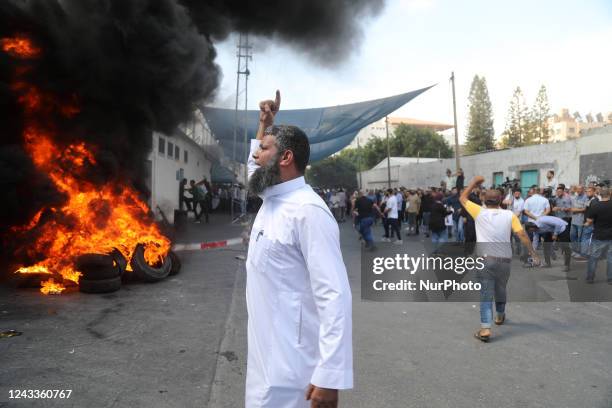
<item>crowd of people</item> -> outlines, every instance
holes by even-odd
[[[550,171],[542,187],[534,185],[522,190],[516,181],[488,188],[483,187],[484,177],[476,176],[464,188],[464,174],[460,169],[455,175],[449,169],[440,187],[418,188],[391,188],[384,190],[355,191],[351,197],[347,212],[353,216],[354,224],[367,250],[376,249],[372,227],[381,222],[384,232],[380,241],[403,245],[402,228],[405,236],[422,236],[431,239],[433,249],[431,255],[441,255],[442,245],[450,241],[462,243],[466,256],[474,253],[485,258],[486,268],[476,274],[481,285],[480,296],[481,328],[473,335],[480,341],[489,342],[492,324],[501,325],[505,322],[506,287],[510,274],[510,265],[514,256],[520,257],[524,267],[551,267],[559,250],[563,255],[563,264],[567,280],[579,279],[570,271],[572,262],[587,262],[585,282],[593,284],[599,260],[607,254],[606,276],[608,284],[612,284],[612,207],[610,199],[610,188],[605,184],[574,185],[570,186],[555,181],[554,172]],[[539,259],[542,251],[544,262]]]
[[[612,285],[612,251],[609,247],[612,240],[612,207],[609,201],[610,189],[606,184],[591,183],[587,186],[558,184],[553,171],[549,171],[542,186],[533,185],[528,188],[520,188],[517,182],[486,188],[480,184],[470,192],[469,200],[484,207],[487,191],[497,191],[501,199],[499,207],[515,214],[528,235],[534,249],[543,251],[543,267],[550,267],[560,251],[563,255],[563,265],[566,272],[570,271],[572,262],[587,262],[587,282],[593,282],[595,271],[599,260],[607,253],[607,279]],[[338,222],[343,222],[351,217],[367,249],[375,250],[375,239],[371,229],[380,224],[384,230],[381,241],[402,245],[404,236],[422,236],[431,239],[434,254],[444,243],[452,242],[476,243],[476,228],[474,220],[459,199],[464,187],[464,173],[460,168],[454,175],[449,169],[438,187],[412,188],[396,188],[359,191],[347,194],[345,189],[339,188],[319,192],[329,206]],[[517,234],[512,233],[513,255],[519,256],[526,268],[534,265],[528,253],[521,245]]]
[[[201,223],[203,215],[206,223],[209,222],[210,214],[214,211],[223,213],[227,213],[231,211],[231,206],[236,217],[244,215],[249,211],[257,209],[261,202],[258,198],[249,195],[244,185],[236,183],[232,184],[224,184],[218,185],[209,183],[205,176],[203,179],[197,182],[193,180],[182,179],[179,184],[179,210],[187,213],[192,212],[194,215],[194,223]]]

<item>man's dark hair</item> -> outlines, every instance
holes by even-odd
[[[531,222],[526,222],[524,226],[526,230],[534,229],[538,229],[538,227],[535,223]]]
[[[310,157],[310,146],[308,138],[304,132],[296,126],[284,125],[279,125],[266,128],[265,134],[275,136],[276,140],[276,145],[280,154],[287,150],[289,150],[293,152],[294,161],[297,169],[300,173],[304,173]]]

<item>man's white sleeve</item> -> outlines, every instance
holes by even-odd
[[[249,155],[247,160],[248,176],[249,179],[256,169],[260,166],[256,164],[254,159],[253,158],[253,154],[258,150],[261,141],[257,139],[251,139],[250,142],[250,150]]]
[[[339,239],[338,225],[328,211],[315,205],[307,204],[301,208],[302,215],[298,221],[298,238],[308,271],[312,290],[320,321],[319,338],[320,359],[311,378],[311,383],[318,387],[334,389],[349,389],[353,387],[352,319],[352,297],[345,266],[343,262]]]

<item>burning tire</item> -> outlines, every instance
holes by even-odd
[[[126,270],[127,265],[127,261],[123,254],[117,249],[115,248],[110,254],[118,265],[120,269],[121,274],[123,274]]]
[[[178,256],[175,252],[171,251],[170,250],[168,257],[170,258],[172,266],[169,275],[175,275],[179,273],[181,269],[182,265],[182,264]]]
[[[152,266],[147,263],[144,257],[144,247],[142,244],[138,244],[135,249],[130,263],[133,272],[141,279],[146,282],[157,282],[167,277],[170,273],[172,266],[172,260],[170,256],[166,256],[162,264],[158,266]]]
[[[115,260],[116,256],[112,254],[97,254],[92,253],[88,254],[84,254],[78,257],[75,262],[75,266],[78,271],[82,273],[81,281],[84,280],[93,281],[113,279],[121,276],[122,270],[120,263]]]
[[[116,291],[120,289],[121,285],[121,279],[118,275],[117,277],[109,279],[93,280],[84,279],[80,279],[79,284],[79,291],[86,293],[108,293]]]

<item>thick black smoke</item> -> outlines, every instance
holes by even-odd
[[[0,50],[0,189],[4,197],[0,201],[0,235],[5,235],[8,226],[25,224],[42,206],[60,203],[63,198],[54,189],[47,177],[36,170],[23,149],[24,114],[11,87],[17,68],[27,64],[28,70],[22,77],[45,93],[56,96],[61,100],[76,100],[81,111],[69,120],[59,115],[53,118],[54,126],[63,143],[83,140],[97,147],[96,182],[121,177],[146,193],[142,184],[144,164],[151,147],[151,134],[153,130],[171,134],[178,124],[189,120],[195,104],[214,99],[220,76],[220,69],[215,63],[216,52],[212,41],[223,39],[232,32],[241,31],[270,37],[308,51],[321,61],[335,61],[345,56],[360,38],[359,17],[378,12],[384,0],[367,1],[297,0],[247,2],[232,0],[2,0],[0,4],[0,38],[22,35],[30,38],[42,51],[39,58],[22,61]]]
[[[259,1],[224,0],[211,1],[191,0],[179,0],[187,7],[194,22],[201,31],[212,35],[214,39],[222,39],[232,32],[247,32],[263,36],[268,36],[299,49],[316,58],[318,62],[329,65],[333,64],[346,57],[358,46],[362,38],[361,21],[363,17],[378,14],[383,8],[385,0],[281,0]]]

